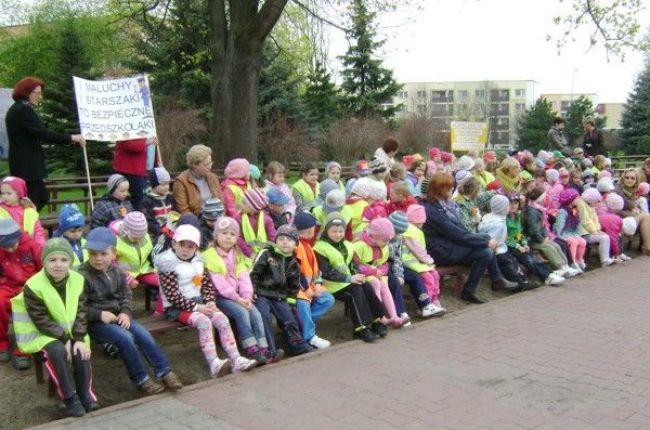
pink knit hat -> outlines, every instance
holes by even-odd
[[[558,200],[561,205],[570,205],[579,195],[578,191],[572,188],[565,188],[560,194]]]
[[[431,147],[433,148],[429,148],[428,151],[429,159],[433,160],[434,159],[441,156],[441,151],[440,149],[436,147]]]
[[[3,179],[1,183],[6,184],[10,186],[14,189],[17,194],[19,200],[24,199],[27,195],[27,189],[25,181],[21,178],[13,176],[8,176]]]
[[[454,157],[453,153],[447,152],[442,152],[440,155],[441,161],[446,164],[448,164],[452,162]]]
[[[495,152],[493,151],[486,151],[483,155],[483,159],[485,162],[494,161],[497,159],[497,156]]]
[[[268,198],[264,192],[264,191],[258,188],[254,188],[247,190],[244,194],[244,200],[256,211],[260,211],[268,206]]]
[[[124,233],[129,236],[135,238],[140,238],[144,237],[147,233],[148,229],[147,221],[145,216],[142,212],[138,211],[133,211],[128,213],[127,213],[125,217],[121,226]]]
[[[416,204],[413,204],[408,207],[406,212],[408,221],[411,223],[418,224],[426,222],[426,214],[424,206]]]
[[[589,204],[594,204],[600,202],[602,199],[600,192],[596,189],[592,187],[588,187],[582,194],[583,201],[584,200]]]
[[[637,187],[636,194],[640,196],[647,196],[650,191],[650,185],[646,182],[641,182]]]
[[[392,223],[386,218],[376,218],[370,222],[367,231],[369,235],[374,236],[386,240],[392,239],[395,235],[395,231]]]
[[[246,178],[250,171],[250,165],[249,161],[243,158],[238,158],[230,161],[227,165],[224,171],[224,175],[228,178],[237,179],[242,179]]]
[[[233,231],[238,237],[240,234],[240,227],[238,223],[235,219],[225,216],[221,216],[223,217],[219,217],[215,223],[213,235],[216,239],[217,234],[223,231],[228,230]]]
[[[619,195],[615,193],[611,193],[609,194],[608,194],[605,200],[606,207],[610,210],[619,211],[623,209],[624,205],[624,199]]]

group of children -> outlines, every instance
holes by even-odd
[[[561,160],[542,150],[536,157],[524,151],[497,163],[495,153],[469,154],[454,160],[453,154],[432,148],[428,162],[416,153],[389,167],[380,161],[358,163],[355,175],[344,184],[339,163],[327,163],[325,181],[319,182],[319,167],[307,162],[298,181],[289,187],[282,164],[269,162],[264,185],[251,178],[256,168],[244,159],[234,159],[226,166],[221,198],[205,199],[200,215],[174,213],[169,174],[163,167],[154,168],[149,175],[150,187],[138,211],[128,201],[129,180],[117,173],[108,179],[107,193],[92,210],[89,233],[83,238],[84,216],[74,204],[62,207],[54,239],[48,239],[26,195],[25,181],[11,176],[0,181],[0,361],[13,361],[18,370],[30,367],[30,354],[43,353],[49,372],[70,415],[79,416],[98,407],[92,388],[89,340],[97,342],[120,354],[133,385],[149,395],[182,388],[182,382],[171,369],[166,355],[147,330],[133,318],[133,288],[153,288],[157,295],[156,312],[197,330],[201,350],[213,378],[281,360],[284,354],[275,337],[274,319],[292,356],[329,347],[331,342],[317,335],[316,322],[339,300],[349,305],[354,337],[369,343],[386,336],[389,329],[411,325],[401,290],[407,284],[422,317],[442,316],[446,311],[440,301],[440,277],[427,250],[423,229],[428,180],[436,170],[453,173],[456,184],[454,198],[469,230],[487,233],[497,242],[496,257],[503,276],[523,290],[541,285],[529,277],[534,274],[544,284],[555,285],[586,270],[586,244],[597,244],[603,267],[627,259],[618,245],[623,227],[633,234],[637,227],[620,218],[621,198],[615,193],[606,162],[600,169],[598,182],[588,180],[586,160]],[[10,351],[9,326],[12,319],[17,347]],[[220,358],[216,348],[215,329],[227,358]]]

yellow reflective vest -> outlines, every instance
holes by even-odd
[[[222,275],[228,275],[225,262],[214,247],[210,247],[201,253],[204,261],[205,268],[210,272]],[[235,251],[236,253],[235,276],[238,276],[243,271],[247,270],[246,262],[241,253],[241,251]]]
[[[434,266],[420,262],[407,245],[403,243],[402,250],[402,260],[404,267],[418,273],[428,272],[434,269]],[[421,229],[418,228],[414,225],[409,223],[407,230],[402,235],[404,239],[410,238],[414,240],[426,250],[426,243],[424,235]]]
[[[39,213],[34,209],[29,207],[24,209],[23,218],[23,223],[22,230],[28,233],[32,237],[34,237],[36,223],[39,221]],[[4,209],[5,208],[0,207],[0,219],[10,219],[12,218],[9,212]]]
[[[149,261],[149,256],[154,247],[149,236],[145,235],[141,242],[140,247],[137,247],[133,244],[129,243],[119,236],[117,238],[117,243],[116,247],[117,253],[117,258],[121,267],[131,275],[136,277],[142,274],[153,272],[154,270]]]
[[[239,185],[235,184],[228,184],[227,187],[233,195],[234,199],[235,206],[238,211],[242,204],[244,199],[244,195],[245,191]],[[246,190],[252,189],[249,183],[246,183]]]
[[[361,263],[373,266],[378,267],[383,264],[388,260],[389,254],[389,250],[387,245],[381,248],[381,253],[378,259],[373,259],[373,251],[372,247],[363,241],[357,241],[353,243],[353,249],[356,255],[358,256]],[[381,276],[381,280],[387,281],[387,276]]]
[[[87,261],[89,256],[88,251],[85,247],[86,240],[85,238],[81,238],[81,240],[82,254],[84,262]],[[81,264],[81,262],[78,257],[76,253],[73,253],[74,259],[73,257],[72,267],[75,268]]]
[[[351,213],[351,220],[350,220],[352,232],[353,237],[356,237],[367,228],[368,223],[369,222],[363,219],[363,213],[368,204],[365,200],[360,199],[352,203],[346,204],[345,208],[346,207],[350,209]]]
[[[351,243],[345,240],[343,243],[347,250],[347,258],[344,259],[343,254],[329,243],[321,240],[318,240],[313,247],[314,251],[327,259],[330,265],[342,274],[349,276],[351,275],[350,266],[353,256],[354,251]],[[349,286],[351,282],[337,282],[323,279],[323,284],[328,291],[333,294]]]
[[[45,273],[44,268],[28,280],[25,287],[29,289],[44,302],[53,321],[57,323],[66,333],[69,337],[73,337],[72,329],[76,319],[79,302],[79,298],[83,291],[84,285],[84,277],[77,272],[69,271],[66,286],[66,299],[65,304],[56,289],[52,286]],[[32,321],[26,309],[23,293],[21,293],[11,300],[13,316],[13,323],[17,344],[20,351],[26,354],[33,354],[39,352],[47,345],[57,339],[48,336],[39,331]],[[89,346],[89,337],[86,333],[83,341]]]
[[[309,209],[314,206],[316,200],[319,194],[319,183],[316,184],[315,190],[305,181],[303,179],[299,179],[298,181],[293,184],[292,189],[298,192],[302,199],[303,207]]]

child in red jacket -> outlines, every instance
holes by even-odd
[[[7,362],[14,358],[14,366],[19,370],[29,369],[31,362],[30,356],[22,355],[16,347],[10,354],[9,347],[8,329],[11,312],[11,304],[10,300],[21,292],[27,280],[42,268],[41,257],[41,247],[26,233],[21,231],[17,223],[12,219],[1,219],[0,224],[0,267],[1,271],[0,278],[0,362]]]

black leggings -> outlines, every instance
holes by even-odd
[[[367,283],[362,284],[351,284],[347,287],[334,293],[335,298],[351,305],[351,317],[353,324],[355,330],[365,327],[369,327],[373,321],[386,315],[386,310],[383,304],[376,295],[371,285]]]
[[[79,354],[72,357],[72,371],[67,360],[67,353],[64,345],[61,341],[57,340],[45,346],[43,350],[45,357],[47,370],[57,389],[57,392],[62,399],[71,399],[76,393],[83,404],[87,405],[98,400],[92,390],[92,374],[90,360],[82,360]]]

